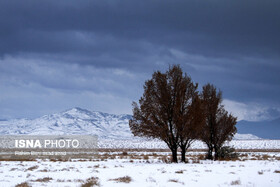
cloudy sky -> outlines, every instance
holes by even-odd
[[[158,70],[165,71],[169,64],[178,64],[201,86],[208,82],[212,83],[222,90],[225,107],[240,119],[255,120],[255,121],[280,117],[280,1],[238,0],[227,1],[221,0],[197,1],[175,0],[169,1],[123,0],[93,1],[89,0],[77,1],[35,1],[26,0],[12,1],[0,1],[0,119],[21,118],[34,118],[46,114],[62,111],[77,106],[86,109],[118,114],[123,113],[131,113],[131,103],[138,100],[142,94],[144,81],[150,78],[153,71]]]

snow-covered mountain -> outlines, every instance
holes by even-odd
[[[241,122],[240,120],[237,124],[238,133],[246,134],[247,133],[251,133],[259,137],[266,139],[280,139],[280,118],[278,118],[273,120],[259,121],[255,122],[242,120]]]
[[[240,134],[236,133],[233,139],[238,140],[256,140],[263,139],[259,137],[252,134]]]
[[[33,119],[19,119],[4,121],[0,121],[0,134],[11,135],[27,134],[34,135],[71,135],[84,134],[97,135],[101,139],[129,139],[134,138],[130,130],[128,123],[129,119],[131,119],[132,115],[117,115],[91,111],[83,109],[77,107],[63,112],[50,115],[46,115],[39,118]],[[234,139],[260,139],[254,135],[248,134],[236,134]]]
[[[87,134],[96,135],[100,138],[119,139],[117,138],[126,139],[130,138],[133,136],[130,131],[128,124],[128,122],[131,117],[130,115],[116,115],[99,112],[94,112],[79,108],[74,108],[63,112],[50,115],[46,115],[32,120],[28,119],[20,119],[4,121],[0,121],[0,134],[5,134],[12,135],[19,134],[42,135],[62,135]]]

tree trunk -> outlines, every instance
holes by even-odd
[[[208,146],[208,152],[206,160],[207,159],[213,160],[213,154],[212,156],[213,151],[213,147],[212,146]]]
[[[180,146],[181,150],[181,160],[182,162],[186,162],[186,156],[185,158],[186,150],[186,145],[182,145]]]
[[[215,160],[218,160],[219,158],[219,152],[218,154],[220,147],[215,147],[217,146],[214,147],[215,155],[214,156]]]
[[[171,150],[172,152],[172,162],[174,163],[178,163],[177,156],[177,149],[173,149]]]

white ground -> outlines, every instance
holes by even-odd
[[[99,147],[100,148],[119,148],[150,149],[168,149],[167,145],[164,142],[156,140],[147,140],[139,139],[119,140],[111,139],[104,140],[102,139],[98,141]],[[237,149],[280,149],[280,140],[268,140],[263,139],[259,140],[233,140],[225,144],[233,147]],[[190,148],[193,149],[205,149],[207,148],[205,144],[203,142],[199,141],[194,141]]]
[[[0,161],[0,186],[13,186],[26,181],[33,186],[79,186],[90,177],[97,177],[101,187],[102,186],[137,186],[141,187],[146,186],[220,186],[231,186],[235,185],[244,186],[280,186],[280,160],[275,159],[276,157],[280,158],[280,153],[252,153],[247,156],[249,159],[257,155],[270,155],[273,159],[263,160],[229,161],[200,161],[200,163],[188,163],[170,164],[164,163],[153,157],[147,160],[143,159],[135,159],[132,163],[131,159],[109,159],[105,161],[86,161],[74,160],[66,162],[36,161],[21,162],[17,161]],[[109,180],[125,176],[129,176],[132,180],[129,184],[125,183]],[[47,177],[51,177],[50,181],[44,183],[34,181],[41,179]],[[157,153],[161,155],[166,153]]]

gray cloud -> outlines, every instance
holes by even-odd
[[[194,80],[202,85],[208,82],[213,83],[223,91],[226,99],[251,106],[254,102],[266,107],[266,111],[280,108],[280,90],[279,86],[280,58],[279,54],[280,48],[280,13],[278,9],[280,4],[279,0],[263,1],[256,0],[240,1],[179,1],[78,1],[28,1],[0,1],[0,76],[1,88],[0,99],[1,113],[0,117],[37,116],[47,112],[57,111],[67,107],[78,106],[113,112],[120,112],[119,106],[109,107],[108,101],[119,99],[114,103],[125,103],[123,111],[130,111],[130,104],[132,100],[137,100],[142,93],[142,86],[145,80],[149,78],[154,70],[166,70],[169,64],[181,64],[184,70],[191,75]],[[91,99],[95,103],[93,108],[87,101]],[[83,99],[77,97],[83,94]],[[21,104],[16,107],[16,101]],[[93,94],[99,99],[94,99]],[[25,107],[27,112],[22,112]],[[280,115],[276,113],[273,117]]]
[[[107,1],[107,3],[96,1],[85,1],[81,2],[71,1],[57,3],[56,1],[47,1],[43,2],[29,1],[19,1],[13,4],[5,2],[1,2],[1,22],[4,26],[1,36],[12,45],[6,45],[1,47],[2,53],[22,51],[32,52],[37,51],[41,52],[44,51],[67,51],[71,48],[76,51],[80,46],[66,45],[65,41],[72,42],[79,44],[79,42],[75,42],[75,38],[66,34],[63,36],[51,36],[55,32],[82,31],[96,33],[100,33],[127,40],[130,39],[147,40],[160,45],[176,46],[194,53],[203,53],[212,56],[231,55],[236,56],[236,53],[245,54],[251,53],[256,55],[261,53],[265,55],[272,53],[278,56],[279,46],[279,38],[280,26],[278,22],[280,14],[277,8],[280,3],[274,0],[267,2],[255,0],[253,1],[233,1],[229,2],[221,1],[208,1],[204,2],[190,1],[154,2],[142,1]]]

